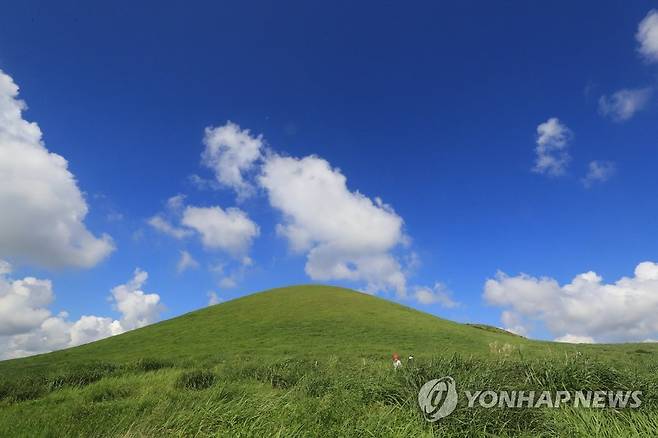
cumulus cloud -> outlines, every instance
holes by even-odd
[[[401,296],[406,294],[406,279],[399,263],[391,252],[396,246],[404,243],[406,239],[402,229],[404,220],[378,198],[372,200],[358,192],[352,192],[347,187],[345,176],[323,159],[311,156],[300,159],[271,155],[263,166],[259,181],[268,194],[270,204],[283,213],[283,221],[277,227],[277,232],[286,238],[293,251],[307,254],[307,262],[305,268],[307,274],[314,280],[340,280],[365,281],[369,291],[393,289]]]
[[[534,172],[551,176],[558,176],[564,173],[571,159],[568,149],[570,141],[573,137],[572,131],[557,118],[552,117],[537,126],[536,153],[535,165],[533,169]]]
[[[0,278],[0,335],[12,335],[28,331],[40,325],[51,315],[46,308],[53,300],[52,286],[50,280],[41,280],[31,277],[10,281],[3,274]]]
[[[128,330],[122,326],[120,322],[108,317],[102,317],[90,315],[83,315],[80,319],[71,324],[69,330],[70,341],[68,346],[75,346],[91,342],[118,334]],[[65,339],[66,331],[62,329],[66,326],[62,325],[59,328],[55,326],[55,330],[50,330]],[[61,325],[64,321],[60,320],[55,323]]]
[[[79,189],[74,176],[68,169],[68,163],[64,158],[46,149],[39,126],[35,123],[26,121],[22,116],[26,106],[24,102],[18,99],[18,87],[10,76],[0,70],[0,212],[0,257],[11,258],[15,260],[50,268],[65,267],[92,267],[110,254],[114,248],[112,240],[108,235],[95,236],[85,227],[84,220],[88,212],[88,206]]]
[[[253,241],[260,233],[258,225],[253,222],[244,211],[237,208],[229,208],[225,210],[218,206],[210,207],[197,207],[187,206],[183,214],[182,224],[196,231],[201,235],[201,239],[204,246],[211,249],[220,249],[237,258],[241,258],[245,256]]]
[[[598,103],[599,114],[608,117],[617,122],[622,122],[630,119],[639,111],[645,108],[649,102],[653,91],[651,87],[636,89],[623,89],[616,92],[609,96],[601,96]]]
[[[65,320],[68,315],[64,312],[61,314],[47,318],[41,325],[31,330],[11,336],[0,336],[0,359],[7,359],[27,356],[73,346],[70,333],[71,327],[71,323]]]
[[[603,183],[612,177],[616,172],[616,166],[613,162],[596,160],[589,163],[588,167],[588,171],[586,175],[582,180],[584,186],[588,188],[597,183]]]
[[[214,171],[217,182],[221,185],[235,190],[239,198],[245,198],[254,193],[254,187],[244,178],[244,173],[249,172],[254,166],[255,162],[262,157],[263,141],[262,136],[253,137],[248,129],[243,130],[236,124],[229,121],[223,126],[206,128],[203,141],[205,149],[202,155],[202,163]]]
[[[642,57],[648,62],[658,62],[658,10],[652,9],[639,24],[635,37],[639,44],[638,50]]]
[[[176,195],[167,201],[167,211],[151,217],[148,222],[154,229],[177,239],[181,239],[197,234],[205,248],[215,250],[222,250],[243,263],[251,260],[247,254],[255,238],[259,236],[260,230],[257,224],[251,220],[243,210],[235,207],[224,209],[218,206],[207,207],[185,206],[185,195]],[[181,272],[186,269],[198,266],[197,262],[186,251],[182,251],[177,270]]]
[[[189,269],[193,269],[198,268],[199,264],[192,256],[188,251],[182,250],[180,252],[180,256],[179,260],[177,264],[177,273],[181,273]]]
[[[136,270],[133,279],[127,283],[113,288],[111,296],[114,305],[121,315],[120,319],[90,315],[84,315],[76,321],[70,321],[66,312],[53,315],[49,309],[55,298],[51,282],[30,277],[14,280],[8,277],[12,269],[8,268],[0,276],[0,359],[20,357],[70,347],[90,342],[150,324],[158,319],[163,308],[159,295],[144,293],[141,289],[148,275],[140,270]],[[9,267],[5,262],[0,265]]]
[[[487,280],[484,289],[484,296],[487,302],[493,305],[502,307],[528,319],[542,322],[556,338],[586,340],[590,338],[598,342],[637,341],[651,337],[655,337],[658,332],[658,320],[655,316],[658,311],[658,264],[651,262],[638,263],[633,277],[624,277],[613,283],[604,283],[602,278],[592,271],[578,275],[569,284],[561,285],[554,279],[545,277],[537,278],[523,274],[511,277],[503,273],[498,273],[496,278]]]
[[[148,325],[158,320],[160,313],[165,309],[161,303],[159,295],[154,293],[145,293],[142,288],[148,278],[148,273],[136,268],[133,278],[125,284],[119,285],[112,289],[111,293],[114,300],[116,309],[120,312],[122,316],[119,322],[123,330],[130,330]]]
[[[438,304],[446,308],[453,308],[458,306],[458,303],[453,300],[449,291],[442,283],[436,283],[433,288],[420,286],[415,288],[414,295],[415,298],[419,303],[428,305],[431,304]]]

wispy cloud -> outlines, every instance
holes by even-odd
[[[537,173],[552,176],[558,176],[564,173],[571,159],[570,155],[568,151],[570,141],[573,137],[572,131],[557,118],[553,117],[542,123],[537,126],[536,153],[535,165],[532,170]]]
[[[189,269],[195,269],[199,267],[199,264],[192,256],[188,251],[182,250],[180,252],[180,256],[179,260],[177,264],[177,272],[182,273]]]
[[[588,171],[586,175],[582,180],[583,185],[588,188],[597,183],[603,183],[612,177],[616,172],[616,166],[614,162],[606,161],[600,161],[596,160],[590,162],[588,166]]]
[[[638,112],[647,107],[653,92],[653,88],[648,87],[636,89],[622,89],[609,96],[601,96],[598,103],[599,114],[610,118],[616,122],[623,122],[630,119]]]

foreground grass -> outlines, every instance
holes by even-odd
[[[126,364],[90,363],[62,374],[33,376],[23,379],[5,380],[0,383],[0,436],[123,436],[448,436],[609,436],[654,436],[658,430],[658,374],[655,366],[639,370],[632,367],[617,369],[580,355],[558,359],[525,361],[515,357],[465,358],[458,356],[421,359],[396,373],[387,362],[363,360],[348,363],[333,356],[324,361],[290,359],[277,362],[209,362],[175,365],[154,360],[144,360]],[[468,408],[464,399],[452,415],[431,425],[422,418],[416,403],[418,389],[428,379],[451,375],[462,389],[575,390],[585,389],[608,390],[638,389],[643,391],[643,406],[634,410],[590,409],[584,408],[536,409]]]
[[[84,437],[239,436],[370,436],[487,437],[494,436],[594,436],[609,437],[658,436],[658,349],[653,345],[567,345],[532,341],[485,326],[467,326],[447,321],[370,296],[329,287],[305,286],[252,295],[89,345],[29,358],[0,362],[0,436],[21,437],[77,436]],[[588,409],[468,408],[463,396],[455,412],[434,424],[424,421],[417,406],[418,389],[428,380],[448,375],[454,378],[460,390],[643,390],[642,407],[634,410]],[[392,351],[416,356],[415,364],[394,372],[390,365]]]

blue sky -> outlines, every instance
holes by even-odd
[[[655,238],[658,227],[656,168],[658,161],[657,25],[650,14],[656,3],[528,2],[422,2],[408,8],[398,3],[218,2],[179,5],[24,1],[4,6],[0,22],[0,68],[21,90],[15,97],[27,103],[22,119],[39,124],[46,150],[63,156],[90,213],[80,223],[97,238],[108,234],[115,249],[84,266],[74,262],[54,266],[24,251],[12,236],[20,235],[6,223],[0,238],[0,258],[12,264],[5,285],[29,276],[52,280],[51,299],[29,309],[48,309],[51,318],[65,310],[68,325],[88,314],[122,321],[128,318],[111,291],[116,285],[127,285],[137,267],[148,273],[148,281],[127,290],[157,294],[163,307],[136,322],[173,316],[207,305],[210,290],[224,300],[276,286],[312,282],[339,284],[368,291],[447,318],[513,328],[532,337],[609,341],[656,339],[658,328],[637,308],[654,309],[658,288],[651,263],[633,274],[639,263],[658,261]],[[328,163],[328,175],[346,177],[345,202],[367,196],[372,214],[404,221],[390,242],[368,242],[340,253],[386,256],[398,263],[405,291],[360,272],[348,279],[308,273],[307,256],[317,246],[358,245],[351,235],[314,236],[310,247],[292,252],[291,240],[277,231],[277,224],[290,224],[293,207],[272,205],[276,188],[263,186],[258,177],[276,156],[296,166],[311,155]],[[234,186],[219,183],[217,170],[203,164],[204,129],[226,126],[229,120],[240,134],[261,141],[260,154],[243,177],[254,192],[242,199]],[[185,207],[239,209],[259,230],[233,255],[226,245],[204,245],[202,232],[182,223]],[[18,348],[13,337],[43,329],[44,313],[35,324],[0,332],[8,346],[28,354],[39,349]],[[556,167],[536,168],[542,125],[545,129],[545,155],[570,158]],[[186,233],[176,239],[148,224],[156,214]],[[575,291],[564,287],[591,270],[603,278]],[[330,207],[338,217],[323,217],[329,223],[360,221],[361,214]],[[181,251],[187,251],[199,265],[178,273]],[[582,315],[582,305],[600,300],[591,308],[611,322],[593,322],[597,315]],[[8,182],[26,190],[28,182],[5,168]],[[179,211],[167,207],[168,198],[186,195]],[[432,299],[417,300],[419,289],[432,294]],[[191,179],[195,174],[206,182],[201,190]],[[377,206],[376,196],[393,209]],[[614,283],[627,276],[631,285]],[[591,165],[595,175],[585,183]]]

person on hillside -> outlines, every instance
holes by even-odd
[[[394,353],[393,356],[393,365],[396,370],[402,366],[399,355],[396,353]]]

